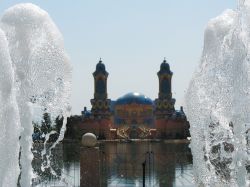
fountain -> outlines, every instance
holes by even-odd
[[[250,35],[250,0],[238,1],[238,6],[236,10],[227,10],[217,17],[209,21],[205,31],[204,42],[204,46],[200,64],[193,77],[189,86],[186,96],[186,112],[191,125],[190,129],[192,138],[191,147],[193,156],[194,172],[197,185],[206,186],[249,186],[250,179],[249,172],[250,162],[249,143],[247,143],[247,133],[249,128],[250,118]]]
[[[19,137],[21,128],[20,126],[19,113],[17,104],[15,96],[14,81],[14,71],[11,64],[11,60],[8,49],[5,47],[8,45],[7,40],[2,30],[0,28],[0,64],[1,68],[0,77],[0,100],[1,104],[0,113],[0,125],[1,129],[0,134],[0,151],[1,155],[0,164],[0,186],[15,186],[19,175],[20,170],[18,165],[19,147]],[[11,178],[14,180],[9,180]]]
[[[41,115],[41,111],[45,111],[51,114],[54,118],[58,116],[64,117],[63,124],[58,140],[52,147],[63,138],[67,117],[70,111],[69,102],[71,86],[71,66],[67,55],[64,48],[63,38],[59,31],[49,16],[47,12],[32,4],[18,4],[6,10],[3,15],[0,21],[0,62],[1,66],[0,81],[0,100],[2,104],[0,110],[1,129],[0,137],[1,141],[0,148],[1,158],[0,165],[2,169],[0,171],[0,186],[16,186],[19,182],[22,187],[31,186],[32,170],[31,164],[32,156],[31,150],[33,129],[32,120],[37,116]],[[18,164],[19,148],[20,150],[20,169]],[[20,180],[18,181],[18,177],[21,169]],[[45,167],[50,167],[49,163]]]
[[[250,182],[250,174],[249,135],[250,111],[250,26],[250,0],[240,0],[237,10],[227,10],[221,15],[213,19],[208,23],[205,33],[204,47],[200,65],[193,77],[186,95],[186,112],[191,125],[191,132],[192,140],[191,145],[194,161],[194,172],[197,184],[201,186],[248,186]],[[52,148],[63,138],[67,116],[70,112],[69,101],[71,86],[71,67],[68,56],[65,51],[62,36],[48,14],[33,4],[19,4],[6,10],[0,21],[0,100],[1,104],[0,111],[0,151],[1,155],[0,164],[0,186],[17,186],[17,182],[23,187],[30,186],[33,175],[31,165],[32,155],[31,151],[32,143],[31,135],[33,130],[32,121],[44,111],[50,113],[52,117],[63,116],[64,118],[59,138]],[[46,163],[42,168],[50,168],[50,162]]]

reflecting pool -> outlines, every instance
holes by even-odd
[[[143,170],[142,163],[145,163],[145,183],[147,187],[169,187],[173,186],[180,187],[189,187],[194,186],[192,167],[192,156],[188,143],[181,143],[157,142],[141,141],[139,142],[101,142],[99,145],[99,155],[100,161],[99,167],[100,177],[99,179],[102,187],[131,187],[142,186],[143,182]],[[39,165],[42,162],[38,160],[32,162],[34,170],[37,174],[37,176],[33,183],[33,186],[80,186],[80,177],[84,171],[84,165],[79,161],[86,158],[81,158],[81,147],[77,144],[59,144],[54,151],[53,158],[50,159],[53,170],[42,171]],[[39,158],[39,146],[36,145],[35,152]]]

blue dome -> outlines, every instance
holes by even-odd
[[[119,104],[117,105],[128,104],[135,103],[137,104],[152,105],[154,104],[152,100],[144,95],[139,93],[134,92],[130,92],[132,93],[129,93],[123,96],[118,99],[117,98],[116,105]]]

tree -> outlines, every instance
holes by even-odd
[[[46,112],[46,113],[43,114],[43,119],[41,125],[41,133],[44,133],[45,135],[51,131],[51,123],[52,125],[50,114]]]

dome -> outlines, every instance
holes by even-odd
[[[170,67],[168,63],[166,61],[165,59],[161,65],[160,69],[165,70],[169,70],[170,72]]]
[[[153,105],[153,101],[149,98],[142,94],[134,92],[130,92],[132,93],[129,93],[123,96],[118,99],[117,98],[116,105],[130,104],[133,103],[140,104],[149,105]]]
[[[99,74],[103,74],[107,77],[108,76],[108,72],[106,71],[105,64],[103,64],[101,59],[100,59],[96,66],[96,69],[94,73],[93,72],[93,76],[95,76]]]
[[[172,74],[171,70],[170,72],[170,67],[166,60],[164,58],[164,60],[161,65],[160,68],[160,72],[158,73],[168,73]]]
[[[99,71],[105,71],[105,65],[103,64],[101,58],[99,62],[96,66],[96,70]]]

